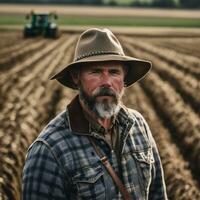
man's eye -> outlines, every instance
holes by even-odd
[[[114,69],[112,70],[110,70],[110,74],[117,75],[121,73],[120,70],[115,69],[117,70]]]
[[[92,74],[96,74],[100,73],[100,70],[96,69],[95,70],[91,70],[90,73]]]

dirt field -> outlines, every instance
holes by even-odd
[[[193,39],[190,32],[184,32],[179,38],[174,30],[168,38],[162,30],[159,35],[149,32],[146,36],[132,33],[128,35],[122,34],[118,34],[127,54],[152,61],[153,65],[153,69],[144,80],[127,89],[124,103],[128,106],[140,111],[145,117],[149,124],[159,149],[164,169],[168,194],[170,200],[200,200],[200,178],[199,174],[200,168],[200,81],[200,36],[196,35]],[[74,47],[78,34],[66,33],[56,40],[45,39],[41,38],[35,39],[23,39],[20,31],[0,31],[0,54],[0,142],[0,200],[19,200],[21,195],[21,175],[27,148],[37,136],[46,123],[65,107],[70,100],[76,93],[72,90],[66,89],[55,81],[48,81],[48,77],[55,73],[63,65],[71,61],[73,56]]]
[[[0,8],[0,12],[1,14],[5,13],[16,14],[26,14],[30,12],[30,10],[32,10],[40,12],[45,12],[43,11],[50,12],[54,11],[56,12],[60,15],[68,15],[89,16],[135,16],[139,17],[146,16],[156,17],[189,18],[200,18],[200,14],[199,10],[184,10],[162,9],[147,9],[135,8],[103,7],[87,6],[83,6],[55,5],[31,5],[1,4]]]

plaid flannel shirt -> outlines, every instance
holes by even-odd
[[[103,154],[107,156],[111,164],[120,177],[133,200],[166,200],[167,198],[162,167],[157,148],[148,126],[141,114],[134,110],[122,107],[117,117],[119,124],[118,130],[121,135],[121,163],[119,166],[115,154],[106,141],[97,133],[93,132],[89,133],[86,129],[80,129],[79,122],[84,126],[88,122],[78,118],[83,117],[81,108],[76,99],[71,104],[77,108],[70,113],[70,107],[61,113],[47,125],[35,141],[29,148],[23,172],[23,200],[76,200],[82,199],[103,200],[120,200],[122,197],[115,185],[111,177],[104,167],[89,141],[88,137],[92,137],[96,144]]]

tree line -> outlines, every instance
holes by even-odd
[[[200,8],[200,0],[131,0],[130,1],[126,6],[143,7],[152,7],[171,8]],[[95,5],[108,6],[106,5],[113,6],[121,6],[123,5],[122,1],[114,0],[0,0],[0,3],[22,3],[29,4],[34,3],[45,4],[72,4],[77,5],[75,4],[84,5]]]

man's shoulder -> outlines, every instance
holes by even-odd
[[[67,129],[67,124],[68,126],[67,119],[67,115],[66,111],[64,111],[60,113],[47,124],[39,135],[38,137],[41,138],[47,139],[49,137],[54,133],[58,132],[62,132],[62,131]]]
[[[137,126],[141,128],[143,129],[141,130],[145,129],[144,133],[147,133],[149,131],[149,127],[147,122],[146,120],[140,112],[134,109],[126,107],[124,107],[125,112],[126,112],[128,117],[134,122],[134,126],[136,127]]]
[[[134,131],[133,132],[135,137],[133,138],[137,139],[142,138],[146,139],[142,141],[143,145],[148,144],[152,143],[151,142],[150,140],[152,140],[152,136],[149,126],[147,122],[143,116],[140,112],[134,109],[128,108],[126,108],[127,112],[129,115],[129,116],[134,122],[132,127]]]
[[[126,112],[128,116],[135,119],[135,117],[138,121],[139,120],[143,121],[144,119],[143,115],[138,111],[134,109],[124,106],[122,107],[125,112]]]
[[[67,136],[67,132],[69,132],[70,128],[69,129],[69,124],[67,118],[67,113],[68,112],[64,111],[60,113],[45,126],[39,135],[36,139],[31,146],[38,142],[41,142],[52,147],[56,145],[61,139]]]

